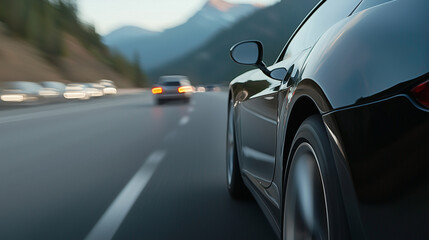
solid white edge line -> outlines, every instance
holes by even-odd
[[[156,170],[159,164],[167,153],[164,151],[154,151],[147,159],[140,168],[115,199],[105,212],[85,239],[88,240],[105,240],[112,239],[137,199],[140,195]]]

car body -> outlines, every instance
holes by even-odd
[[[220,87],[216,85],[206,85],[205,87],[205,91],[208,92],[216,92],[220,91]]]
[[[117,93],[117,88],[115,84],[112,80],[102,79],[99,82],[100,85],[103,86],[103,94],[106,95],[116,95]]]
[[[83,84],[73,83],[71,84],[67,84],[63,96],[67,99],[72,100],[76,99],[81,100],[87,100],[91,98],[91,96],[87,91],[87,86]]]
[[[1,82],[0,85],[1,92],[0,95],[0,99],[2,103],[12,104],[17,103],[21,104],[26,103],[28,104],[40,102],[45,100],[45,96],[43,96],[39,93],[42,93],[48,89],[43,88],[40,84],[32,82],[20,81],[11,81],[9,82]]]
[[[63,95],[65,91],[66,87],[66,84],[60,82],[52,81],[43,81],[45,82],[40,82],[40,86],[41,84],[44,88],[43,90],[39,92],[41,96],[43,96],[47,98],[58,100],[64,100],[64,96]]]
[[[170,75],[168,76],[164,76],[160,77],[159,82],[152,88],[152,92],[155,98],[155,100],[159,105],[167,101],[178,100],[189,102],[190,99],[194,90],[189,80],[186,76],[174,75]]]
[[[100,84],[96,83],[83,83],[81,84],[85,86],[85,91],[87,96],[90,98],[96,97],[100,97],[104,95],[104,86]]]
[[[319,2],[304,20],[286,44],[275,63],[267,68],[262,61],[262,44],[256,41],[248,41],[237,44],[231,50],[231,55],[236,62],[259,67],[237,77],[230,83],[227,137],[227,185],[232,197],[242,198],[248,189],[258,202],[280,239],[429,239],[429,129],[429,17],[427,13],[429,2],[425,0],[372,1],[368,0],[328,0]]]
[[[206,92],[206,90],[204,86],[199,86],[196,88],[196,92],[201,92],[199,93],[203,92]]]

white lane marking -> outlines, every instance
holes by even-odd
[[[180,127],[181,126],[185,125],[189,122],[190,118],[189,116],[185,116],[183,117],[182,117],[179,123]]]
[[[188,110],[190,112],[194,112],[194,110],[195,110],[193,106],[190,106]]]
[[[132,178],[112,203],[85,239],[88,240],[105,240],[112,239],[114,235],[137,199],[140,195],[156,170],[166,153],[165,151],[156,151],[151,154]]]
[[[20,115],[14,115],[10,116],[0,117],[0,124],[29,120],[48,117],[52,117],[61,115],[66,114],[73,114],[81,112],[88,111],[96,110],[109,107],[114,107],[122,105],[130,104],[131,103],[135,103],[135,99],[126,99],[112,102],[94,103],[87,105],[82,101],[82,105],[67,106],[64,108],[62,108],[37,112],[18,114]]]

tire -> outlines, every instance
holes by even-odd
[[[343,229],[347,222],[343,219],[342,205],[339,197],[338,176],[332,154],[328,137],[323,123],[320,116],[315,115],[306,119],[299,128],[294,138],[289,156],[287,177],[283,209],[283,231],[282,235],[284,240],[295,239],[347,239],[346,235],[337,233],[344,233]]]
[[[237,153],[236,143],[235,138],[234,115],[233,104],[231,100],[229,107],[227,125],[226,148],[226,175],[227,185],[228,191],[231,197],[235,199],[243,199],[247,198],[250,194],[244,183],[242,178],[238,160]]]
[[[165,100],[159,99],[156,100],[157,105],[161,105],[165,103]]]

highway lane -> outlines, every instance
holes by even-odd
[[[107,98],[86,102],[65,103],[0,111],[0,189],[2,193],[0,200],[0,239],[91,239],[95,236],[118,239],[276,239],[271,228],[254,200],[239,202],[230,199],[225,186],[225,159],[226,93],[195,94],[190,104],[169,104],[156,107],[149,93],[135,95]]]

